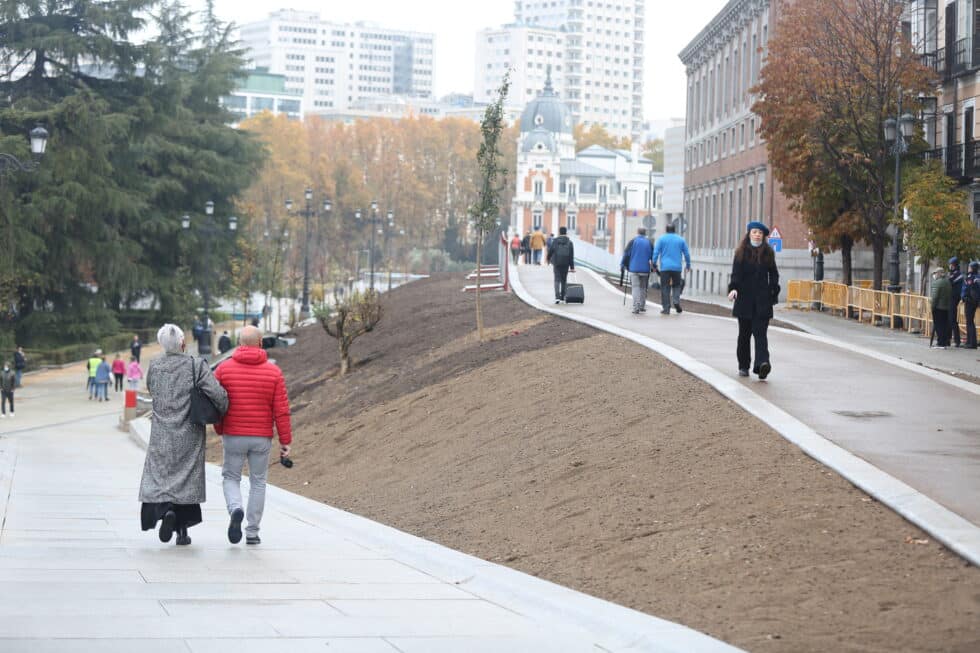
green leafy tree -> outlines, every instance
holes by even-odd
[[[483,140],[477,153],[481,182],[476,202],[470,207],[469,214],[477,235],[476,253],[477,263],[476,302],[477,328],[480,341],[484,340],[484,330],[481,293],[481,266],[483,239],[486,234],[494,230],[500,213],[500,200],[506,181],[507,168],[501,164],[500,139],[504,128],[503,105],[509,90],[510,81],[508,72],[504,77],[494,102],[487,107],[481,125]]]
[[[904,229],[908,243],[920,258],[920,276],[924,285],[919,291],[925,295],[930,263],[934,260],[944,261],[954,255],[964,260],[970,260],[980,256],[980,233],[970,220],[966,192],[958,188],[954,180],[945,175],[939,162],[933,162],[916,173],[904,194],[904,206],[908,209],[909,221],[897,225]]]
[[[653,139],[644,143],[643,150],[643,156],[652,162],[652,169],[657,172],[663,172],[664,168],[664,139]]]

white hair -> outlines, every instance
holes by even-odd
[[[181,347],[184,341],[184,333],[177,325],[168,323],[163,325],[157,332],[157,340],[166,353],[177,353],[181,351]]]

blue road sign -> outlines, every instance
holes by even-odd
[[[782,238],[771,238],[771,236],[768,240],[769,245],[771,246],[774,251],[778,253],[781,252],[782,244]]]

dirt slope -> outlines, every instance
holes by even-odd
[[[632,343],[535,312],[507,294],[486,296],[495,340],[481,345],[473,338],[473,296],[460,294],[462,279],[441,277],[413,284],[390,294],[383,327],[355,344],[358,355],[372,359],[343,380],[331,375],[337,364],[331,341],[317,328],[303,330],[299,346],[278,353],[296,408],[295,467],[290,472],[273,465],[272,483],[456,548],[700,630],[752,651],[980,651],[980,574],[892,512],[800,452],[759,421],[662,358]]]

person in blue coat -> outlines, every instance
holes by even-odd
[[[773,315],[773,306],[777,303],[780,290],[774,249],[764,240],[769,231],[768,227],[759,221],[748,222],[746,235],[735,252],[728,297],[734,302],[733,314],[738,320],[737,362],[739,376],[747,377],[752,360],[750,346],[753,339],[755,343],[755,359],[752,369],[762,381],[772,372],[767,336],[769,322]]]
[[[621,261],[621,269],[625,268],[630,274],[630,280],[632,291],[632,314],[644,313],[647,296],[647,289],[653,262],[653,244],[646,235],[646,228],[641,226],[637,232],[637,236],[628,243]]]
[[[975,318],[980,298],[980,262],[974,261],[969,263],[968,272],[964,277],[961,298],[964,304],[966,327],[966,341],[963,348],[977,349],[977,336]]]
[[[667,224],[666,233],[657,240],[653,255],[653,263],[655,268],[659,270],[661,288],[662,314],[668,315],[672,304],[677,313],[683,312],[680,302],[682,286],[682,269],[691,270],[691,259],[686,240],[675,232],[675,224]]]
[[[99,401],[108,401],[108,386],[112,377],[111,369],[110,365],[106,362],[106,358],[103,353],[101,360],[96,369],[95,382],[97,391],[96,395]]]

